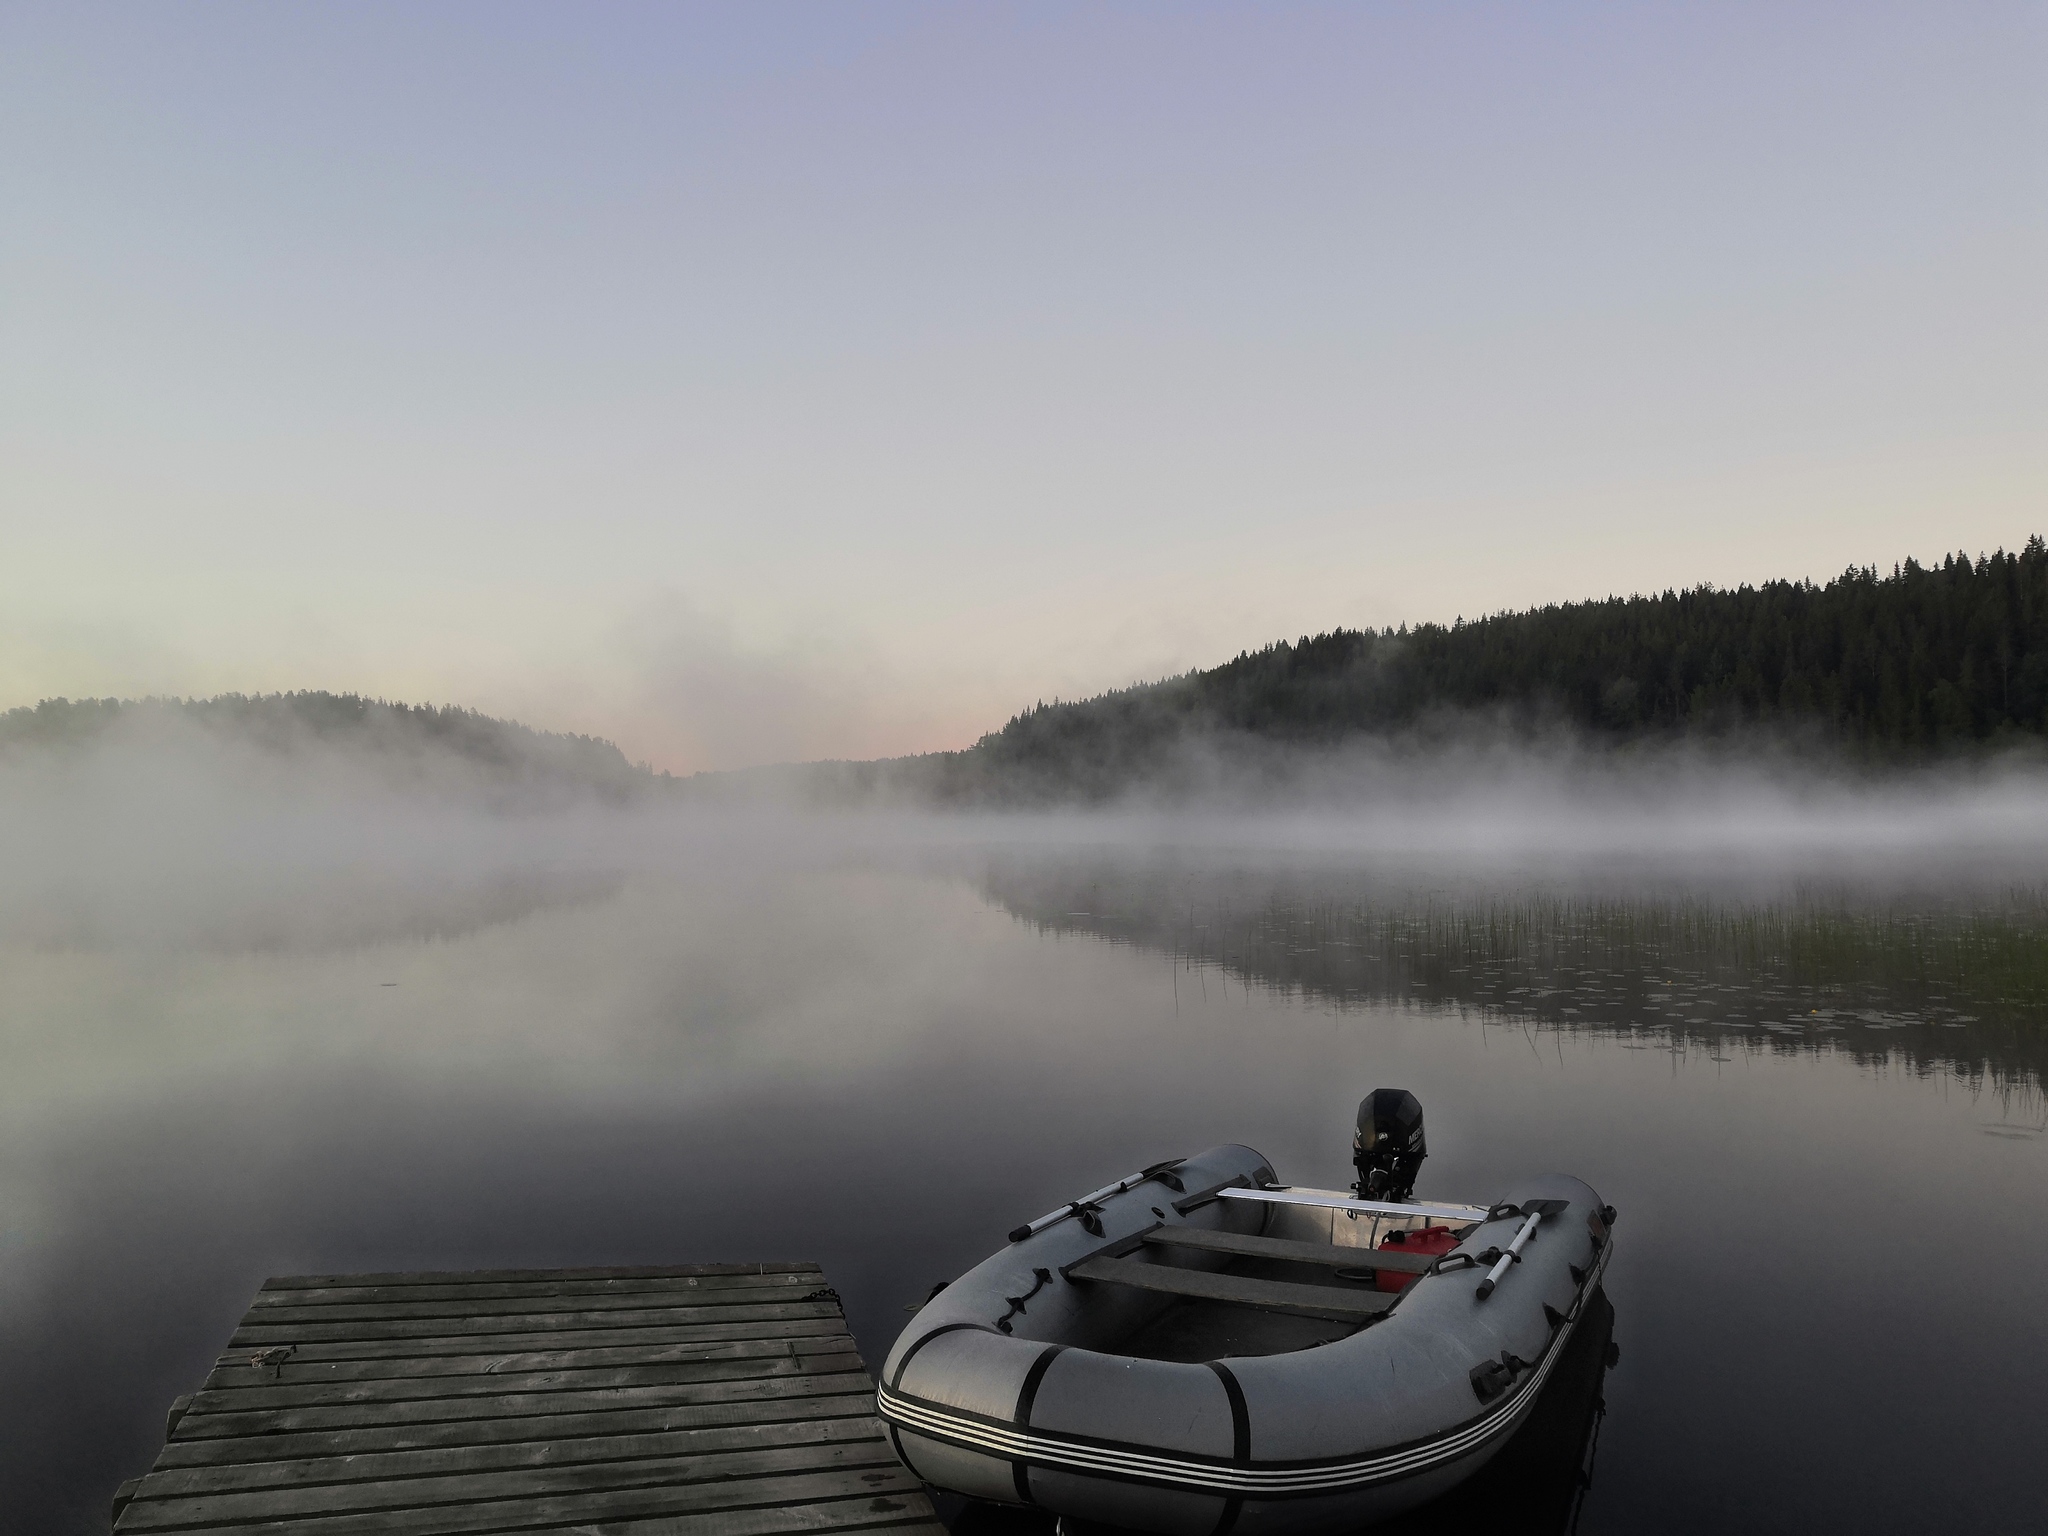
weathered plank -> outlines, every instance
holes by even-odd
[[[684,1266],[652,1271],[479,1272],[461,1276],[330,1276],[270,1281],[200,1391],[180,1401],[164,1451],[147,1477],[124,1484],[115,1530],[133,1536],[480,1536],[570,1528],[632,1536],[733,1536],[872,1531],[944,1536],[918,1484],[898,1463],[874,1410],[873,1384],[816,1267]]]
[[[575,1282],[588,1280],[797,1273],[823,1274],[819,1265],[805,1261],[734,1264],[587,1267],[583,1268],[372,1273],[352,1275],[314,1275],[270,1277],[263,1282],[262,1291],[393,1284],[462,1284],[512,1282]]]
[[[250,1433],[204,1439],[182,1438],[165,1445],[157,1460],[158,1470],[212,1466],[257,1466],[273,1461],[306,1460],[474,1445],[513,1446],[805,1421],[827,1423],[843,1418],[873,1418],[876,1403],[868,1391],[850,1391],[686,1406],[434,1422],[293,1432]],[[258,1422],[261,1415],[236,1416]]]
[[[513,1394],[487,1398],[428,1399],[384,1404],[189,1413],[178,1427],[179,1440],[227,1435],[258,1435],[322,1429],[411,1424],[691,1406],[778,1399],[809,1394],[822,1396],[873,1387],[863,1368],[840,1372],[643,1387],[565,1393]]]
[[[615,1310],[597,1312],[557,1311],[477,1317],[456,1313],[443,1317],[402,1319],[370,1318],[343,1322],[286,1320],[264,1315],[260,1323],[245,1321],[234,1337],[236,1347],[316,1340],[338,1342],[407,1338],[457,1337],[467,1333],[538,1331],[610,1327],[627,1328],[789,1320],[840,1316],[836,1303],[785,1302],[760,1306]]]
[[[605,1436],[508,1446],[451,1446],[437,1450],[390,1450],[374,1456],[309,1456],[286,1462],[157,1469],[142,1481],[134,1496],[146,1499],[186,1499],[231,1493],[266,1493],[346,1484],[325,1507],[335,1509],[357,1500],[356,1485],[374,1487],[413,1478],[421,1493],[432,1493],[438,1479],[461,1479],[489,1473],[522,1473],[586,1464],[676,1462],[699,1456],[715,1477],[742,1477],[746,1467],[732,1458],[744,1452],[818,1452],[805,1466],[845,1460],[827,1453],[852,1445],[869,1453],[883,1436],[883,1424],[871,1417],[741,1425],[721,1430],[679,1430],[646,1436]]]
[[[945,1526],[916,1514],[907,1501],[883,1496],[815,1503],[594,1523],[577,1527],[575,1536],[809,1536],[813,1533],[862,1531],[889,1532],[893,1536],[945,1536]]]
[[[477,1395],[570,1393],[639,1386],[684,1386],[710,1381],[840,1372],[859,1365],[859,1356],[848,1353],[778,1353],[773,1356],[551,1372],[533,1372],[481,1378],[430,1378],[206,1389],[195,1395],[193,1409],[202,1413],[268,1408],[304,1407],[346,1403],[366,1404]],[[832,1344],[836,1340],[790,1341],[790,1343]]]
[[[576,1536],[810,1536],[814,1533],[887,1531],[893,1536],[945,1536],[945,1526],[914,1512],[914,1505],[923,1503],[882,1496],[814,1503],[593,1523],[576,1527]]]
[[[707,1314],[707,1320],[721,1311],[803,1303],[818,1287],[741,1287],[618,1294],[604,1293],[545,1298],[518,1297],[465,1300],[461,1298],[347,1302],[306,1305],[280,1303],[251,1308],[244,1318],[246,1324],[274,1326],[289,1323],[321,1324],[364,1320],[393,1321],[440,1318],[483,1318],[499,1315],[516,1316],[544,1312],[689,1311]]]
[[[844,1352],[844,1334],[762,1339],[734,1339],[663,1345],[635,1345],[426,1357],[386,1357],[368,1360],[302,1361],[296,1353],[272,1365],[253,1357],[230,1357],[210,1373],[202,1390],[225,1390],[325,1383],[344,1380],[414,1380],[437,1377],[496,1376],[503,1379],[529,1374],[557,1374],[585,1369],[635,1365],[661,1365],[745,1359],[796,1358],[813,1353]]]
[[[778,1321],[500,1333],[440,1335],[394,1339],[323,1341],[294,1340],[293,1362],[395,1358],[429,1358],[534,1350],[681,1344],[727,1340],[811,1337],[844,1333],[845,1323],[834,1308],[819,1304],[821,1316]],[[220,1357],[219,1365],[230,1364],[243,1353],[266,1346],[253,1340]]]
[[[542,1281],[512,1282],[475,1281],[452,1284],[404,1283],[293,1288],[261,1291],[252,1302],[252,1310],[281,1306],[306,1306],[340,1304],[376,1304],[401,1301],[455,1301],[584,1296],[698,1294],[774,1291],[806,1291],[824,1288],[822,1274],[814,1270],[766,1275],[659,1277],[632,1277],[555,1282]]]
[[[480,1499],[408,1509],[396,1508],[226,1524],[216,1521],[145,1527],[128,1523],[150,1504],[131,1503],[118,1531],[175,1529],[196,1532],[233,1532],[235,1536],[469,1536],[563,1526],[584,1527],[594,1518],[621,1519],[703,1514],[834,1500],[860,1501],[877,1516],[929,1515],[929,1506],[916,1479],[891,1458],[891,1465],[720,1480],[704,1483],[623,1488],[516,1499]]]

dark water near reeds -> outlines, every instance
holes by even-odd
[[[1559,1528],[1597,1416],[1597,1454],[1576,1527],[1583,1532],[2036,1529],[2048,1296],[2048,909],[2025,879],[1790,878],[1733,886],[1661,871],[1562,881],[1152,852],[1047,851],[1016,842],[889,857],[710,858],[666,872],[492,887],[467,925],[427,913],[371,941],[251,946],[19,943],[0,961],[0,1527],[9,1532],[103,1532],[112,1486],[149,1465],[169,1400],[196,1385],[268,1273],[808,1257],[825,1263],[870,1361],[882,1356],[912,1301],[988,1253],[1014,1223],[1141,1164],[1231,1139],[1258,1146],[1292,1182],[1345,1183],[1351,1110],[1372,1086],[1409,1087],[1425,1102],[1432,1151],[1421,1194],[1483,1201],[1527,1171],[1584,1176],[1622,1213],[1608,1287],[1620,1360],[1517,1466],[1513,1509]]]

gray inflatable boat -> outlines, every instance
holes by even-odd
[[[1421,1155],[1421,1110],[1410,1095],[1382,1089],[1361,1106],[1358,1189],[1342,1192],[1282,1187],[1260,1153],[1234,1144],[1147,1168],[1016,1230],[1006,1248],[933,1295],[896,1343],[884,1365],[877,1401],[902,1461],[928,1484],[978,1500],[1035,1506],[1075,1519],[1178,1536],[1329,1532],[1389,1517],[1444,1492],[1482,1466],[1523,1421],[1602,1277],[1614,1214],[1584,1182],[1557,1174],[1529,1178],[1489,1207],[1416,1203],[1407,1192]],[[1411,1133],[1387,1105],[1413,1110]]]

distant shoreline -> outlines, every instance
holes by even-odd
[[[390,763],[445,753],[500,783],[630,800],[651,796],[967,806],[1098,804],[1142,794],[1165,798],[1300,789],[1306,776],[1329,788],[1345,774],[1345,754],[1370,749],[1386,757],[1531,748],[1640,751],[1703,743],[1722,753],[1774,751],[1878,770],[2038,749],[2048,741],[2048,547],[2037,534],[2017,553],[1949,557],[1935,567],[1905,561],[1888,576],[1856,567],[1823,586],[1798,581],[1616,598],[1395,630],[1336,630],[1243,653],[1222,665],[1077,701],[1035,705],[963,750],[868,761],[815,761],[674,776],[631,761],[608,739],[543,731],[454,706],[415,705],[316,691],[204,699],[53,699],[0,714],[0,750],[79,748],[112,732],[183,726],[282,753],[315,743],[370,751]]]

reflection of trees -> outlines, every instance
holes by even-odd
[[[1776,903],[1724,901],[1702,896],[1590,896],[1531,890],[1414,893],[1326,873],[1299,876],[1022,859],[990,868],[983,889],[1011,913],[1048,931],[1074,932],[1166,953],[1191,969],[1345,1006],[1385,1003],[1470,1007],[1551,1029],[1616,1033],[1705,1050],[1837,1051],[1869,1063],[1939,1071],[2039,1091],[2048,1061],[2048,907],[2036,892],[2010,892],[1973,903],[1880,901],[1802,891]]]

